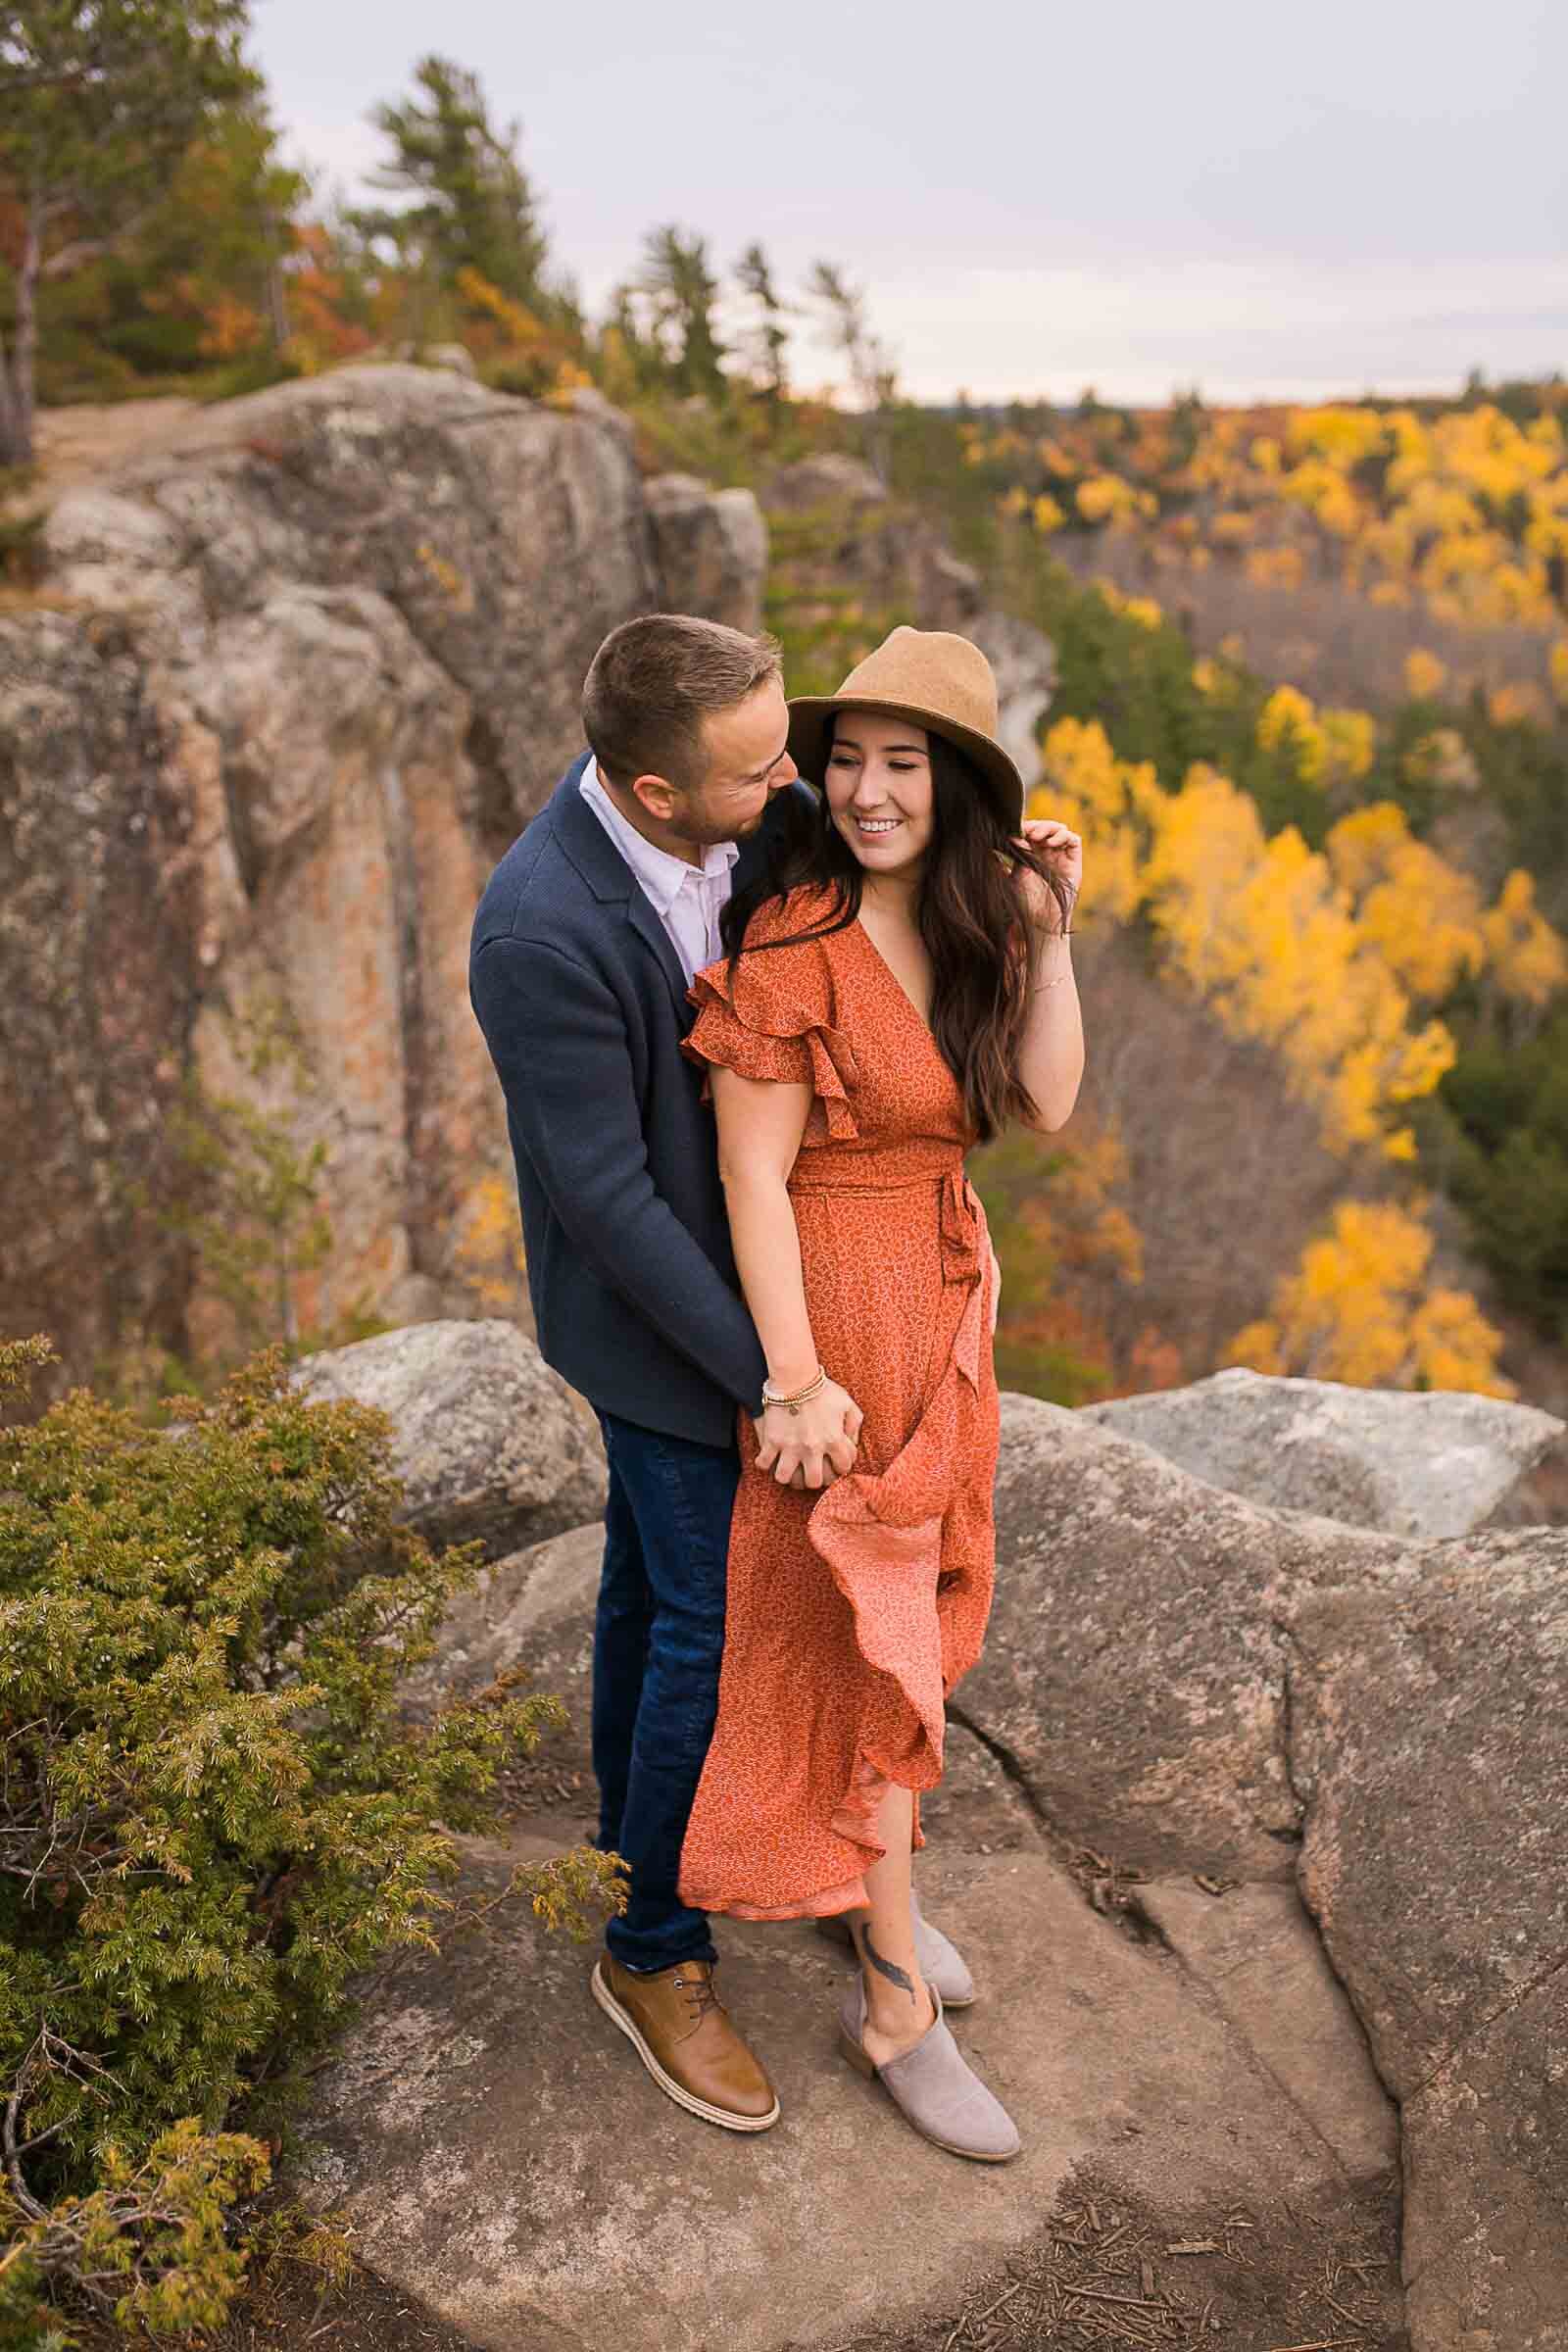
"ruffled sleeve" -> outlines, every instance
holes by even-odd
[[[718,1064],[755,1080],[810,1085],[814,1098],[806,1140],[853,1141],[858,1134],[852,1104],[859,1078],[849,1038],[834,1024],[831,975],[823,947],[814,940],[772,948],[762,944],[770,932],[791,932],[813,920],[813,908],[801,909],[793,899],[780,908],[757,917],[737,966],[721,960],[699,971],[688,994],[698,1015],[681,1048],[688,1057],[706,1068]]]

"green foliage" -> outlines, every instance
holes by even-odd
[[[1478,702],[1467,710],[1449,717],[1459,728],[1481,774],[1486,802],[1499,813],[1506,828],[1506,862],[1524,866],[1535,876],[1541,908],[1557,926],[1568,929],[1568,723],[1561,719],[1549,729],[1523,720],[1504,723],[1493,721]]]
[[[897,625],[915,622],[918,615],[897,605],[869,606],[852,589],[839,584],[840,568],[853,564],[856,528],[838,508],[828,507],[770,518],[771,563],[764,592],[764,621],[782,644],[786,676],[793,694],[834,693],[847,672]],[[882,518],[879,512],[868,527],[876,528]]]
[[[259,83],[239,54],[248,24],[248,0],[30,0],[25,12],[10,11],[0,23],[0,122],[6,169],[25,203],[41,200],[52,215],[71,215],[76,235],[121,229],[129,215],[164,183],[212,111],[256,91]]]
[[[1505,1297],[1554,1339],[1568,1342],[1568,1005],[1527,1044],[1511,1046],[1486,1034],[1467,1047],[1440,1084],[1439,1103],[1450,1126],[1422,1138],[1429,1163],[1444,1165],[1451,1192],[1468,1212],[1477,1249],[1492,1268]]]
[[[28,1428],[0,1432],[0,2103],[11,2101],[10,2257],[0,2276],[5,2318],[80,2302],[157,2326],[214,2324],[239,2274],[221,2233],[224,2211],[268,2167],[260,2140],[226,2130],[234,2111],[270,2137],[298,2100],[302,2062],[344,2013],[354,1977],[383,1954],[468,1920],[439,1888],[456,1871],[452,1834],[490,1823],[497,1778],[561,1713],[552,1699],[515,1694],[515,1675],[416,1726],[394,1704],[396,1684],[431,1651],[442,1613],[477,1571],[474,1545],[437,1557],[400,1522],[385,1417],[351,1403],[312,1403],[291,1384],[278,1349],[237,1374],[211,1404],[181,1398],[177,1424],[158,1432],[78,1390]],[[591,1906],[618,1900],[612,1859],[584,1853],[514,1876],[508,1897],[529,1896],[546,1920],[585,1935]],[[13,1380],[38,1342],[0,1349],[0,1381]]]
[[[478,76],[449,60],[428,54],[414,69],[417,95],[399,105],[383,104],[372,110],[370,122],[391,143],[392,157],[371,179],[378,188],[416,199],[405,208],[361,212],[354,217],[363,234],[382,239],[449,285],[466,268],[513,301],[542,312],[550,302],[544,283],[547,247],[531,183],[515,152],[521,124],[494,127]]]
[[[1004,1271],[1001,1318],[993,1341],[996,1374],[1000,1387],[1072,1407],[1093,1399],[1109,1386],[1109,1371],[1079,1339],[1061,1310],[1059,1292],[1060,1251],[1047,1204],[1054,1179],[1068,1165],[1068,1155],[1021,1127],[1010,1131],[971,1156],[970,1173],[984,1204],[993,1247]]]
[[[0,2258],[0,2326],[6,2341],[31,2352],[61,2352],[70,2343],[51,2296],[51,2282],[71,2278],[83,2302],[131,2329],[155,2334],[220,2327],[244,2277],[245,2254],[225,2240],[225,2219],[236,2201],[263,2185],[270,2170],[267,2148],[249,2133],[204,2132],[193,2117],[159,2134],[141,2161],[128,2160],[113,2142],[104,2149],[100,2185],[84,2195],[62,2197],[42,2216],[30,2217],[0,2180],[0,2229],[14,2232],[11,2254]]]
[[[753,307],[753,316],[738,348],[769,403],[776,408],[787,394],[789,330],[785,322],[797,307],[784,302],[777,291],[770,265],[760,242],[752,243],[734,266],[737,285]]]
[[[822,339],[838,352],[846,365],[854,397],[861,415],[863,454],[885,482],[890,478],[891,451],[887,418],[896,394],[897,372],[893,355],[871,328],[868,298],[864,290],[852,286],[839,267],[821,259],[814,265],[808,288],[808,301],[817,315]]]
[[[98,1376],[118,1401],[132,1403],[180,1386],[206,1389],[240,1358],[269,1344],[281,1344],[290,1357],[372,1335],[385,1327],[356,1306],[327,1328],[302,1328],[296,1307],[297,1280],[330,1261],[334,1236],[323,1199],[328,1151],[322,1140],[302,1146],[297,1135],[322,1094],[287,1005],[261,1001],[226,1019],[226,1047],[248,1083],[245,1095],[211,1087],[190,1072],[170,1122],[174,1173],[167,1192],[154,1199],[132,1186],[130,1200],[189,1247],[195,1289],[226,1310],[227,1338],[181,1358],[151,1348],[125,1350]]]
[[[166,190],[193,141],[215,113],[253,97],[260,84],[240,54],[248,20],[247,0],[32,0],[27,10],[0,18],[0,151],[5,178],[34,232],[5,289],[11,349],[0,348],[0,458],[23,463],[30,457],[33,393],[32,335],[38,280],[64,277],[122,242]]]
[[[1031,613],[1054,639],[1059,671],[1050,716],[1101,721],[1120,759],[1152,762],[1167,789],[1178,788],[1193,763],[1215,765],[1254,799],[1269,834],[1293,824],[1313,848],[1320,847],[1335,812],[1319,790],[1305,779],[1289,744],[1265,751],[1257,742],[1257,722],[1269,688],[1237,664],[1226,665],[1229,690],[1222,699],[1204,693],[1194,680],[1194,652],[1183,632],[1167,620],[1154,627],[1116,609],[1094,585],[1084,585],[1046,553],[1030,558],[1026,550],[1012,560],[1029,580]]]
[[[707,240],[669,223],[648,232],[642,267],[628,291],[630,330],[643,357],[657,353],[667,387],[679,395],[722,402],[728,389],[722,367],[724,351],[717,338],[713,316],[721,288],[712,271]],[[627,303],[622,301],[622,319],[628,318]]]
[[[300,1338],[293,1305],[293,1279],[323,1264],[331,1250],[332,1230],[319,1199],[327,1149],[318,1141],[302,1153],[284,1121],[238,1098],[210,1094],[193,1082],[173,1122],[174,1142],[190,1190],[165,1211],[165,1223],[189,1239],[202,1280],[222,1298],[247,1348],[274,1338],[296,1345]]]

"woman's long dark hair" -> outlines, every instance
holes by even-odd
[[[1028,919],[1019,877],[1025,868],[1047,881],[1067,922],[1071,908],[1066,887],[1035,852],[1008,836],[978,769],[963,752],[928,729],[934,822],[917,896],[916,920],[932,965],[931,1032],[962,1092],[970,1124],[985,1142],[1013,1119],[1033,1119],[1037,1108],[1018,1075],[1019,1052],[1028,1009]],[[765,871],[733,896],[721,915],[721,938],[732,969],[745,944],[747,927],[759,907],[808,883],[832,889],[835,901],[824,920],[785,939],[758,943],[755,952],[828,936],[852,923],[859,913],[865,871],[831,819],[824,789],[809,809],[794,794],[770,844]]]

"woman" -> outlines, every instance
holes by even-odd
[[[991,1595],[998,1400],[990,1354],[998,1273],[963,1153],[1013,1118],[1053,1130],[1070,1114],[1082,1070],[1082,1037],[1066,934],[1082,872],[1079,839],[1057,822],[1023,823],[1023,781],[998,738],[996,686],[984,655],[962,637],[900,627],[828,697],[792,701],[789,749],[803,774],[823,786],[817,820],[724,916],[728,959],[698,974],[687,1054],[708,1066],[737,1267],[769,1364],[764,1408],[754,1429],[743,1416],[718,1717],[681,1855],[681,1898],[711,1912],[847,1923],[861,1966],[840,2016],[845,2056],[881,2082],[917,2130],[956,2154],[1003,2162],[1020,2145],[1009,2118],[961,2058],[942,2012],[974,1996],[962,1960],[914,1907],[910,1871],[921,1791],[942,1777],[945,1695],[978,1656]]]

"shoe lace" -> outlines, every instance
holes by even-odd
[[[678,1973],[671,1982],[688,1995],[692,2003],[694,2025],[700,2024],[710,2010],[716,2010],[721,2007],[711,1982],[710,1974],[706,1971],[690,1977]]]

